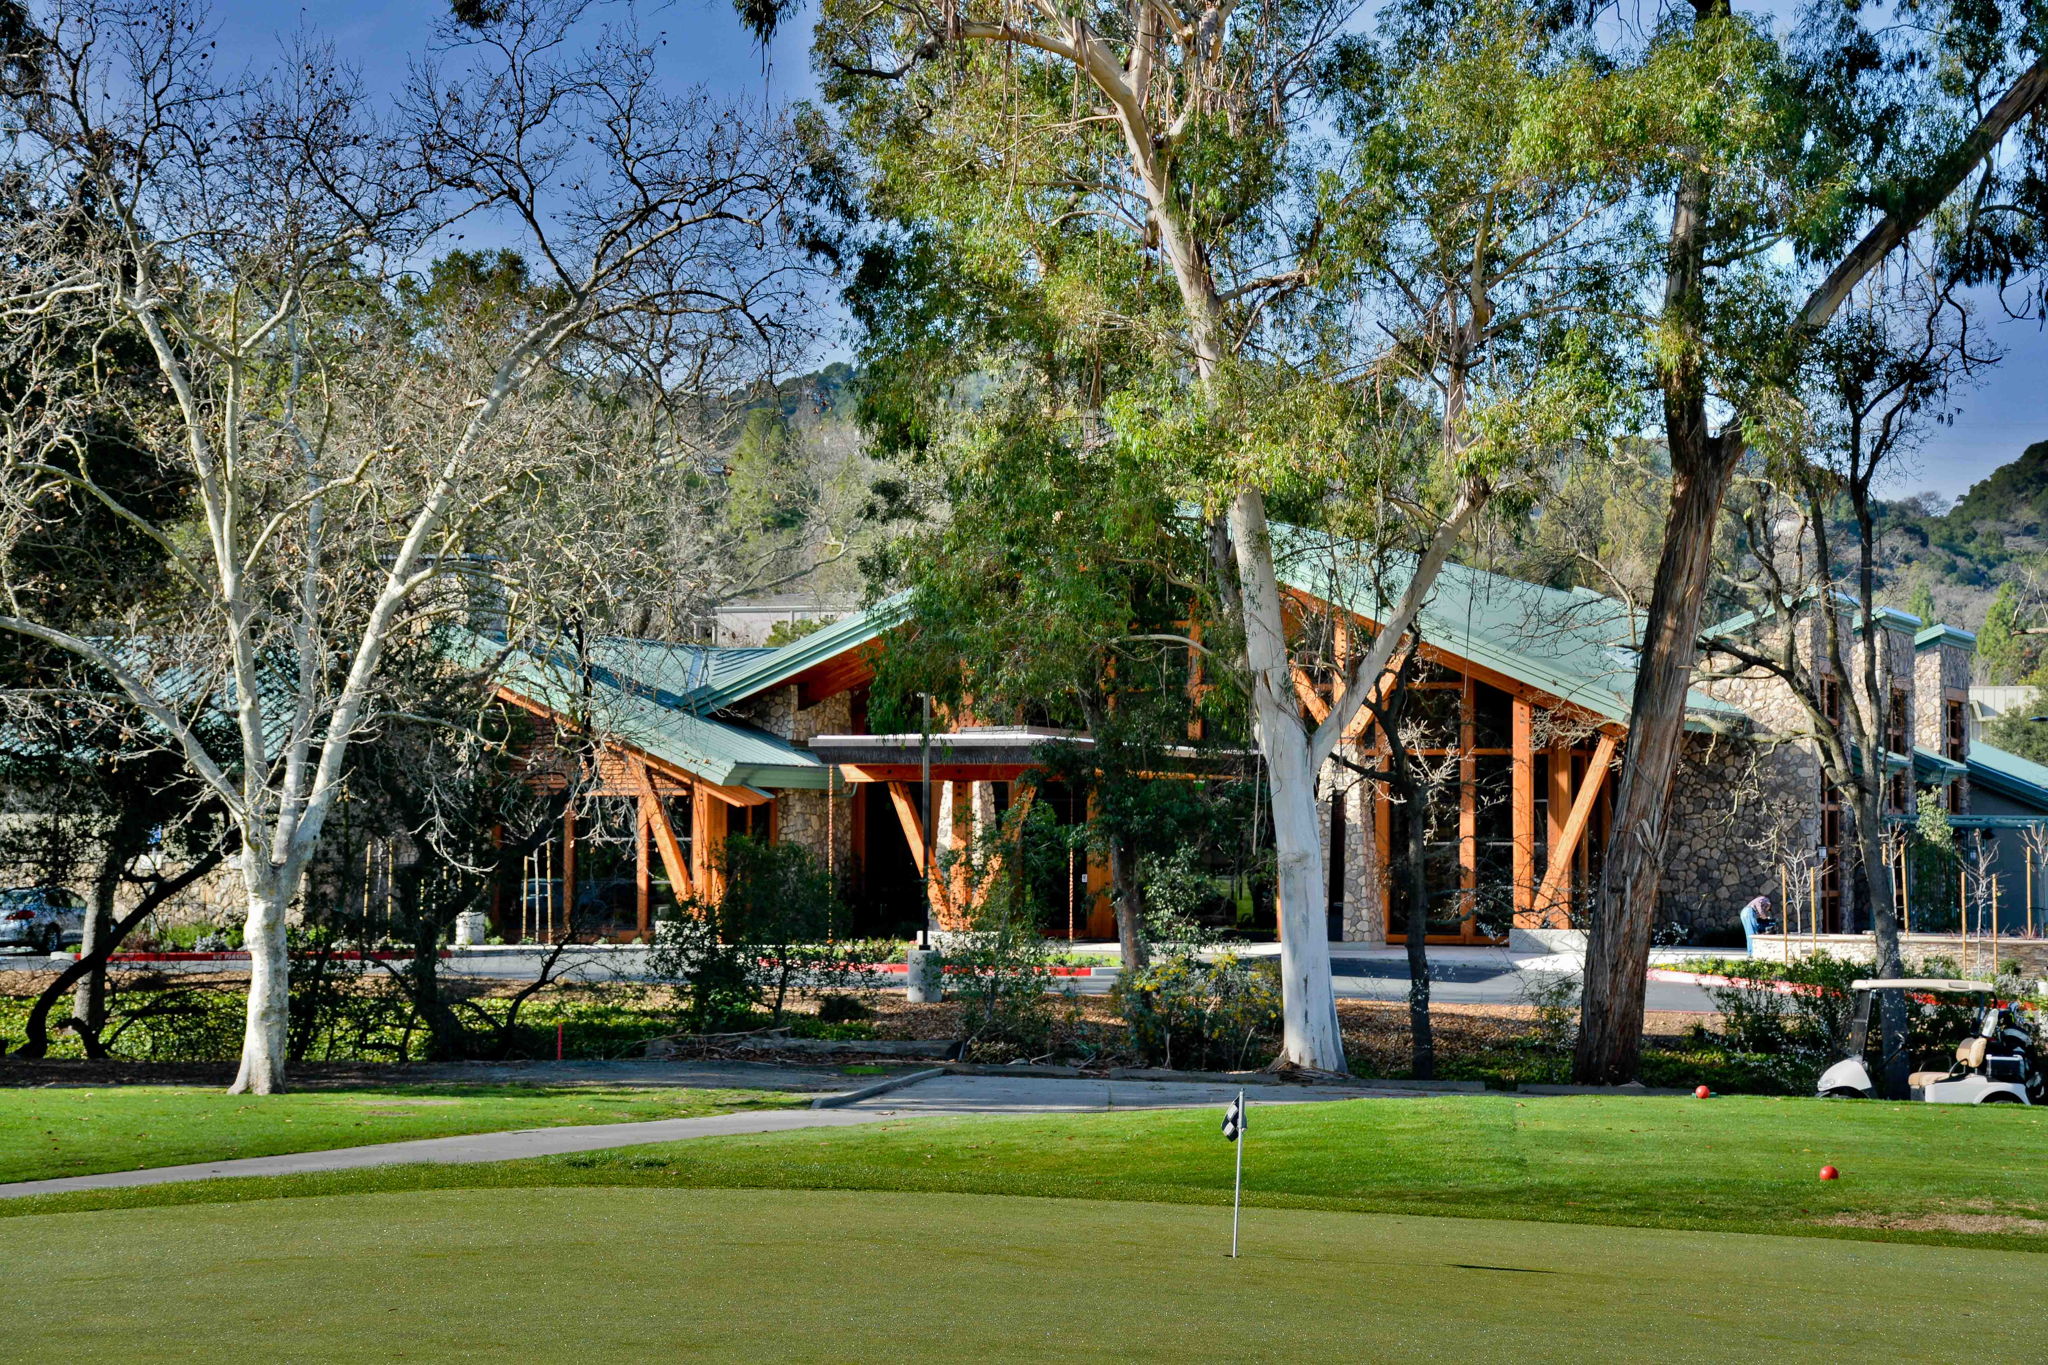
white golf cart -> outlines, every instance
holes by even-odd
[[[1953,1064],[1945,1071],[1919,1070],[1909,1076],[1910,1095],[1913,1100],[1946,1103],[2048,1103],[2032,1022],[2019,1007],[1999,1004],[1994,987],[1984,982],[1953,979],[1865,979],[1852,982],[1856,1004],[1846,1057],[1828,1068],[1819,1079],[1818,1092],[1823,1097],[1871,1097],[1879,1092],[1865,1057],[1875,991],[1896,989],[1915,994],[1983,996],[1972,1031],[1956,1045]]]

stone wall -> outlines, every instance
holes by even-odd
[[[777,796],[780,839],[805,846],[839,875],[851,874],[854,856],[852,804],[854,787],[833,777],[830,789],[782,789]],[[797,687],[785,685],[750,699],[734,712],[741,719],[800,747],[819,734],[843,734],[851,731],[851,693],[841,692],[810,707],[799,707]]]
[[[1994,948],[2001,970],[2016,962],[2027,976],[2048,974],[2048,939],[2001,938],[1994,944],[1989,938],[1973,936],[1967,942],[1953,934],[1909,934],[1901,936],[1901,955],[1909,971],[1922,971],[1931,960],[1942,973],[1962,969],[1967,956],[1967,969],[1974,979],[1990,972]],[[1874,961],[1874,941],[1871,935],[1821,935],[1817,938],[1794,934],[1788,939],[1773,935],[1758,938],[1755,957],[1765,960],[1799,959],[1819,950],[1841,960]]]
[[[1784,860],[1814,847],[1819,838],[1819,762],[1808,742],[1694,735],[1688,737],[1672,792],[1665,870],[1660,893],[1659,920],[1698,930],[1725,929],[1737,923],[1741,907],[1759,893],[1779,901],[1779,868]]]
[[[1332,759],[1319,777],[1319,797],[1324,817],[1321,823],[1323,865],[1327,872],[1332,864],[1328,812],[1331,800],[1341,798],[1344,808],[1342,935],[1345,942],[1378,943],[1385,941],[1384,880],[1375,833],[1378,786]],[[1363,753],[1353,753],[1354,760],[1367,761]]]

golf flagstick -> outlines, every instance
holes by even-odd
[[[1236,1146],[1235,1159],[1231,1258],[1238,1258],[1239,1225],[1241,1209],[1243,1139],[1246,1126],[1244,1108],[1244,1094],[1240,1089],[1235,1100],[1226,1111],[1222,1129],[1224,1136]]]

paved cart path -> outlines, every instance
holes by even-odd
[[[505,1161],[689,1139],[856,1125],[896,1119],[953,1115],[1091,1112],[1120,1109],[1223,1106],[1238,1087],[1208,1083],[946,1075],[837,1108],[749,1112],[693,1118],[494,1132],[0,1184],[0,1198],[139,1186],[216,1178],[273,1176],[412,1163],[455,1164]],[[1368,1088],[1259,1086],[1250,1090],[1253,1102],[1315,1102],[1368,1097],[1412,1097],[1417,1091]]]

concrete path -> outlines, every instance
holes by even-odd
[[[619,1124],[517,1130],[0,1184],[0,1198],[129,1187],[217,1178],[274,1176],[414,1163],[459,1164],[514,1160],[698,1138],[847,1126],[918,1117],[1089,1112],[1123,1109],[1223,1106],[1238,1087],[1206,1083],[946,1075],[839,1108],[770,1111]],[[1368,1097],[1411,1097],[1417,1092],[1366,1088],[1261,1086],[1247,1089],[1250,1103],[1315,1102]]]
[[[1118,1110],[1226,1106],[1241,1087],[1222,1083],[947,1074],[846,1106],[836,1112],[876,1111],[900,1115],[1055,1113],[1098,1112]],[[1243,1088],[1251,1105],[1332,1101],[1345,1099],[1415,1097],[1416,1090],[1366,1087],[1250,1085]]]
[[[1578,974],[1583,963],[1577,954],[1514,952],[1506,946],[1437,946],[1429,948],[1434,999],[1450,1003],[1525,1004],[1530,984],[1541,977]],[[1407,988],[1406,949],[1379,944],[1332,942],[1333,986],[1339,999],[1404,1000]],[[647,979],[646,950],[626,944],[575,948],[556,965],[560,976],[577,981],[635,981]],[[442,964],[443,975],[531,981],[549,950],[503,946],[451,954]],[[1652,982],[1647,986],[1647,1007],[1652,1010],[1710,1012],[1715,1008],[1704,990],[1690,984]],[[247,962],[119,964],[157,972],[246,973]],[[1060,984],[1081,994],[1108,994],[1119,974],[1112,970],[1089,976],[1062,978]],[[0,970],[48,970],[55,965],[45,956],[0,956]],[[1118,945],[1113,942],[1079,942],[1063,947],[1113,960]],[[1652,961],[1673,962],[1698,954],[1683,950],[1659,950]],[[1277,956],[1278,944],[1249,945],[1248,956]],[[1724,956],[1742,956],[1739,948],[1721,952]]]

